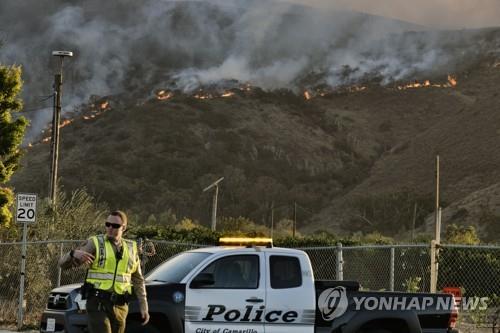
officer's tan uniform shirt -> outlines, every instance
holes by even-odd
[[[146,296],[146,292],[144,282],[144,278],[141,270],[141,266],[139,264],[137,269],[131,276],[131,282],[135,293],[138,299],[141,311],[148,311],[148,306]],[[80,261],[75,258],[71,258],[69,253],[66,253],[59,261],[59,266],[64,269],[73,267],[77,267],[81,265]],[[79,249],[86,252],[96,256],[96,249],[94,244],[92,240],[87,240]],[[113,248],[116,254],[117,251],[117,244],[111,242]],[[118,245],[121,247],[121,241]]]

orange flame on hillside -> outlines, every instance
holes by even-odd
[[[414,83],[409,84],[402,86],[398,86],[398,90],[402,90],[415,88],[430,87],[431,85],[430,80],[427,80],[422,83],[421,83],[417,81]]]
[[[44,143],[48,143],[51,139],[51,137],[45,137],[47,138],[43,138],[42,141]]]
[[[308,100],[319,97],[323,97],[336,93],[343,93],[347,92],[350,93],[361,92],[367,89],[367,87],[365,86],[361,86],[356,85],[352,86],[342,87],[337,89],[333,89],[333,88],[328,90],[322,89],[317,89],[316,91],[312,91],[308,90],[304,91],[303,95],[306,100]]]
[[[206,99],[210,99],[214,97],[211,94],[207,93],[198,93],[200,94],[196,94],[193,96],[194,98],[203,100]]]
[[[169,91],[163,90],[161,90],[156,93],[156,95],[158,100],[166,100],[171,98],[172,96],[173,98],[173,93]]]
[[[227,91],[229,92],[225,92],[220,96],[224,98],[235,96],[233,95],[235,95],[234,92]]]
[[[252,90],[252,86],[249,84],[244,84],[246,85],[242,85],[238,88],[242,91],[250,91]]]
[[[448,81],[450,85],[454,87],[455,86],[457,85],[457,81],[456,78],[451,75],[448,75]]]
[[[75,120],[73,119],[65,119],[59,126],[59,128],[62,128],[70,124]]]
[[[100,109],[103,110],[107,109],[109,106],[109,102],[107,101],[103,102],[100,104]]]
[[[397,87],[398,90],[402,90],[420,88],[434,87],[437,88],[448,88],[455,87],[458,83],[456,78],[452,75],[448,75],[447,78],[447,83],[441,84],[437,84],[433,83],[432,84],[430,80],[426,80],[422,82],[415,81],[414,83],[409,84]]]

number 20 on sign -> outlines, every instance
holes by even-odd
[[[19,223],[34,223],[36,220],[36,214],[37,194],[30,194],[18,193],[16,197],[17,206],[16,213],[16,221]]]

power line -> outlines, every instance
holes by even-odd
[[[23,108],[20,112],[22,113],[39,111],[43,109],[44,108],[38,107],[31,107],[27,109],[25,108]],[[37,97],[42,98],[38,101],[40,102],[44,102],[54,97],[54,94],[50,94],[52,95],[39,96]]]
[[[41,108],[39,107],[37,108],[23,109],[19,112],[24,113],[31,113],[37,111],[41,112],[43,110],[48,108]]]

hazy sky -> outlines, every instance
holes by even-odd
[[[473,28],[495,26],[500,26],[500,0],[416,0],[412,1],[406,0],[288,0],[290,1],[305,4],[331,7],[348,8],[374,14],[408,21],[428,26],[443,28]]]

